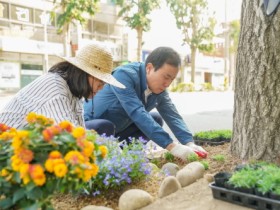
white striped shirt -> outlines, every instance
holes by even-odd
[[[72,123],[76,126],[84,126],[83,109],[83,101],[79,99],[72,94],[66,81],[59,75],[55,73],[48,73],[41,76],[25,87],[18,92],[15,96],[0,112],[0,122],[12,127],[17,128],[21,128],[27,125],[25,118],[28,113],[33,112],[40,114],[53,119],[57,123],[66,120]]]

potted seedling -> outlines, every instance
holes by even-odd
[[[220,172],[214,175],[214,177],[215,185],[219,187],[225,187],[227,182],[228,182],[230,178],[232,175],[231,173],[227,172]]]
[[[234,173],[231,177],[228,182],[235,188],[235,190],[247,193],[251,193],[252,194],[254,193],[254,189],[259,179],[260,173],[259,175],[258,171],[249,168],[245,168],[241,170]]]
[[[230,141],[231,137],[231,130],[210,130],[208,131],[204,131],[198,132],[194,134],[194,140],[196,144],[201,145],[207,144],[212,146],[224,144],[227,140],[227,142]]]

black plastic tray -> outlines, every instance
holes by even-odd
[[[257,196],[258,195],[248,194],[232,190],[229,190],[225,188],[219,187],[216,186],[214,182],[209,184],[209,186],[212,190],[213,197],[217,199],[225,201],[243,206],[259,210],[280,210],[280,200],[276,200],[268,198]]]

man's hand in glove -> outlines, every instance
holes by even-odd
[[[175,145],[171,150],[170,148],[170,153],[177,158],[182,161],[185,162],[187,161],[187,157],[190,155],[195,154],[195,153],[192,148],[191,148],[188,146],[179,144],[175,144]]]
[[[197,145],[193,142],[190,142],[185,145],[189,147],[196,153],[196,154],[203,158],[206,158],[208,154],[202,147]]]

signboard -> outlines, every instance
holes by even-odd
[[[20,65],[19,63],[7,62],[0,62],[0,88],[20,88]]]

